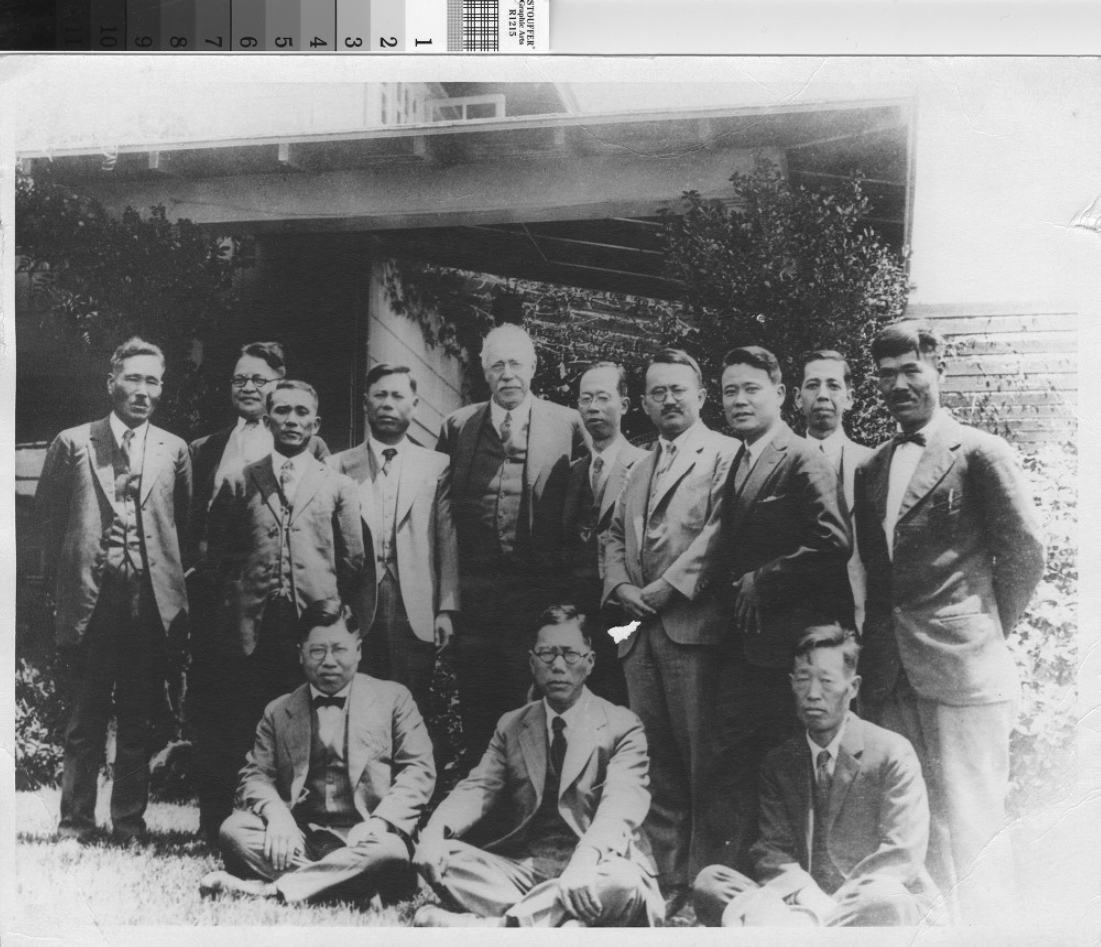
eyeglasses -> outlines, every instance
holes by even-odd
[[[590,406],[594,403],[599,407],[603,408],[609,405],[614,399],[611,395],[602,393],[595,396],[586,394],[579,397],[577,403],[579,407],[586,408]]]
[[[257,375],[250,376],[242,375],[234,375],[231,379],[232,386],[236,388],[243,388],[251,382],[257,389],[261,388],[275,381],[277,379],[270,379]]]
[[[656,403],[661,403],[665,401],[668,395],[672,395],[676,402],[684,402],[694,390],[681,386],[674,386],[669,388],[658,388],[652,389],[645,394],[647,398]]]
[[[591,651],[582,652],[569,648],[543,648],[530,652],[547,666],[552,665],[557,657],[561,656],[567,665],[572,666],[576,665],[582,658],[592,653]]]
[[[354,649],[344,645],[339,644],[331,646],[315,645],[304,649],[305,653],[310,660],[317,662],[324,660],[330,652],[337,661],[341,661],[351,654]]]

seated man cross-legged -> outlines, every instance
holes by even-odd
[[[704,869],[695,882],[695,903],[698,919],[711,926],[871,926],[916,925],[929,910],[937,890],[924,867],[929,830],[927,794],[916,754],[907,739],[861,720],[847,709],[861,683],[856,671],[859,648],[854,634],[834,625],[810,628],[796,647],[792,679],[797,714],[805,730],[767,755],[761,774],[759,819],[761,836],[751,850],[758,884],[731,868],[717,864]]]
[[[363,899],[378,894],[386,901],[412,895],[416,877],[410,865],[411,835],[435,785],[432,745],[410,692],[402,685],[355,673],[360,660],[359,632],[349,629],[339,603],[323,599],[307,607],[300,622],[300,659],[308,683],[268,704],[257,729],[255,746],[246,759],[237,796],[238,809],[221,825],[220,838],[228,871],[215,871],[203,878],[200,890],[205,895],[229,892],[296,902],[311,898]]]
[[[429,904],[417,911],[415,926],[616,926],[653,924],[665,914],[652,861],[638,830],[649,808],[647,744],[640,719],[632,712],[592,694],[584,685],[595,663],[590,640],[584,629],[584,617],[570,604],[551,606],[540,616],[529,663],[542,698],[502,716],[481,762],[443,801],[423,831],[414,862],[450,911]]]

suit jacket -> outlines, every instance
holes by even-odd
[[[642,723],[633,712],[594,695],[586,689],[582,697],[588,701],[579,720],[571,725],[559,788],[558,811],[581,842],[599,851],[601,861],[617,856],[632,860],[652,879],[656,871],[640,828],[650,807],[647,742]],[[502,716],[481,762],[438,807],[429,822],[429,830],[442,829],[445,837],[465,837],[492,852],[508,850],[537,812],[542,800],[548,763],[547,717],[542,698]]]
[[[854,442],[842,431],[840,436],[842,441],[840,484],[843,502],[842,511],[847,517],[853,542],[853,550],[848,562],[848,572],[853,598],[856,630],[862,632],[864,624],[866,591],[867,582],[865,569],[859,550],[859,544],[853,524],[853,517],[856,469],[874,454],[874,449]]]
[[[732,465],[724,501],[723,545],[720,555],[731,582],[753,572],[760,601],[760,632],[732,637],[733,646],[741,646],[750,663],[768,667],[789,667],[798,637],[811,624],[836,620],[852,626],[853,604],[847,572],[851,543],[848,519],[840,509],[838,479],[831,464],[821,452],[782,423],[778,431],[761,452],[739,493],[735,491]],[[728,616],[732,624],[734,604],[731,600]]]
[[[48,450],[35,497],[46,538],[47,579],[56,581],[56,634],[59,647],[79,645],[97,603],[106,556],[104,539],[115,517],[114,435],[107,417],[63,431],[54,440]],[[175,636],[185,634],[188,605],[181,551],[186,545],[192,490],[192,472],[185,441],[151,424],[146,433],[139,502],[147,569],[163,626]]]
[[[190,442],[189,449],[193,471],[194,489],[190,535],[191,541],[197,545],[205,542],[207,518],[210,504],[213,498],[215,478],[230,437],[235,428],[235,424]],[[327,458],[330,452],[324,440],[316,436],[311,438],[307,450],[321,461]]]
[[[591,525],[589,519],[594,500],[591,484],[592,454],[576,459],[571,465],[567,486],[563,521],[565,533],[563,564],[579,578],[594,578],[601,574],[601,566],[616,501],[626,485],[635,463],[647,456],[647,451],[628,443],[622,445],[607,475],[607,480],[599,511]]]
[[[446,457],[405,440],[397,497],[395,538],[399,581],[402,597],[411,627],[418,638],[430,642],[434,640],[434,623],[437,612],[459,610],[459,584],[457,539],[451,513],[449,461]],[[374,497],[370,447],[365,443],[328,458],[329,465],[359,484],[361,517],[368,532],[365,538],[365,556],[374,557],[373,538],[386,526],[377,521],[378,513]],[[385,568],[377,564],[375,581],[364,581],[355,601],[361,628],[365,633],[373,623],[377,602],[377,584],[385,574]]]
[[[247,465],[238,475],[226,480],[212,503],[208,526],[210,556],[222,575],[224,605],[237,632],[241,652],[247,656],[255,649],[259,625],[268,599],[280,587],[279,557],[283,514],[278,484],[270,455]],[[290,539],[296,604],[299,613],[312,601],[339,597],[348,602],[357,591],[364,563],[363,539],[356,483],[305,452],[303,469],[292,508]]]
[[[929,807],[920,765],[912,746],[904,737],[869,723],[849,713],[836,761],[828,810],[827,847],[834,864],[848,882],[883,875],[901,882],[913,893],[933,896],[937,888],[924,867],[929,834]],[[803,731],[769,753],[762,767],[760,781],[760,837],[751,850],[757,881],[785,897],[815,883],[810,873],[811,840],[808,829],[813,796],[814,763]]]
[[[570,462],[584,451],[581,423],[576,411],[536,397],[532,401],[524,479],[524,502],[534,554],[542,565],[555,571],[559,568],[562,543],[562,516]],[[436,450],[451,457],[453,503],[466,495],[475,451],[490,410],[489,401],[459,408],[444,419]]]
[[[1044,570],[1044,548],[1030,493],[1012,449],[1001,438],[963,425],[946,415],[932,434],[905,493],[894,534],[894,560],[890,559],[884,527],[893,441],[881,446],[856,473],[856,525],[868,579],[864,643],[861,659],[862,694],[870,703],[888,696],[902,668],[918,696],[961,707],[1013,699],[1019,694],[1018,671],[1004,639],[1022,614]]]
[[[357,674],[352,683],[347,711],[348,776],[354,792],[354,805],[364,820],[374,815],[384,819],[407,836],[411,836],[436,785],[432,746],[423,721],[409,691],[400,684]],[[305,796],[311,744],[311,705],[309,685],[305,684],[273,701],[266,708],[241,775],[237,796],[238,805],[261,816],[266,805],[291,811]]]
[[[713,581],[728,574],[714,554],[719,546],[725,482],[739,442],[699,424],[678,450],[649,514],[651,483],[660,451],[656,449],[634,464],[627,484],[616,503],[606,544],[604,598],[609,600],[618,584],[627,583],[644,588],[643,553],[649,521],[659,538],[648,554],[658,573],[648,577],[652,581],[662,576],[679,592],[660,614],[663,625],[670,637],[679,644],[715,644],[721,640],[725,626],[719,585]],[[637,634],[620,643],[620,657],[631,651]]]

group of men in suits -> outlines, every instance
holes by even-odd
[[[628,443],[620,427],[630,402],[623,368],[599,362],[580,376],[576,412],[534,397],[535,345],[519,326],[498,326],[483,340],[482,363],[491,398],[447,416],[434,452],[407,437],[419,399],[408,367],[377,364],[365,378],[366,442],[332,458],[318,436],[318,395],[307,383],[286,379],[282,351],[271,342],[243,348],[230,385],[237,425],[191,446],[147,424],[163,384],[164,355],[137,338],[117,350],[107,386],[115,407],[108,419],[61,433],[48,453],[39,494],[58,550],[58,640],[80,668],[66,746],[61,831],[84,839],[94,827],[95,779],[114,688],[123,768],[111,805],[116,835],[142,833],[149,723],[187,608],[181,550],[194,556],[191,695],[200,751],[202,828],[220,837],[229,870],[203,886],[293,900],[334,892],[405,892],[412,860],[446,908],[422,911],[417,923],[606,924],[657,922],[693,896],[700,918],[715,923],[772,923],[789,909],[816,923],[911,923],[938,889],[968,916],[977,916],[1006,877],[1002,827],[1017,676],[1005,640],[1044,568],[1037,523],[1012,452],[1000,439],[959,425],[938,406],[944,351],[929,326],[907,321],[884,329],[872,344],[881,394],[902,432],[875,452],[848,441],[841,422],[853,403],[849,365],[834,351],[810,353],[795,401],[808,425],[803,439],[780,419],[786,393],[776,356],[757,345],[733,349],[723,360],[722,409],[734,438],[710,430],[700,418],[707,391],[698,363],[681,349],[661,349],[647,366],[642,404],[659,437],[649,452]],[[444,734],[427,732],[436,657],[450,650],[458,686],[465,778],[439,806],[414,846],[415,826],[433,792]],[[893,838],[887,854],[876,849],[875,817]],[[848,710],[859,689],[865,722]]]

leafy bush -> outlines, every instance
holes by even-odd
[[[15,728],[16,744],[16,790],[31,790],[43,787],[53,787],[59,784],[63,760],[62,749],[64,728],[68,713],[52,673],[45,673],[21,658],[17,664],[15,680],[16,712]]]

